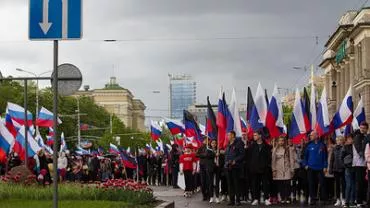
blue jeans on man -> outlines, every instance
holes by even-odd
[[[355,173],[352,168],[346,168],[345,171],[345,184],[346,182],[345,191],[345,195],[346,203],[349,204],[354,204],[355,200],[356,181],[355,180]]]

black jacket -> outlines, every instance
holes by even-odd
[[[344,162],[344,158],[347,156],[349,156],[349,155],[353,157],[353,145],[351,144],[349,145],[345,145],[342,150],[341,158],[342,162]],[[344,164],[345,168],[351,168],[352,166],[352,164],[350,164],[346,167]]]
[[[198,150],[196,154],[196,155],[200,160],[199,162],[200,166],[206,167],[207,169],[212,170],[213,170],[215,164],[214,163],[215,153],[205,145],[202,145]]]
[[[356,150],[360,157],[364,158],[364,153],[366,145],[367,137],[367,135],[363,134],[362,134],[358,129],[355,133],[353,144]]]
[[[272,157],[271,146],[266,143],[262,143],[261,150],[259,149],[259,145],[255,142],[253,143],[252,143],[250,147],[248,156],[249,160],[249,169],[250,173],[264,173],[270,169],[271,169],[271,161]]]
[[[179,169],[179,162],[180,152],[176,150],[172,149],[170,153],[171,157],[171,167],[177,169]]]
[[[329,168],[329,173],[332,174],[335,172],[343,172],[345,168],[343,163],[342,156],[343,150],[343,146],[339,145],[336,145],[333,149],[332,153],[331,160]]]
[[[233,143],[228,145],[225,152],[225,162],[224,167],[227,168],[240,168],[243,166],[243,162],[245,155],[244,143],[242,142],[240,138],[236,138],[234,142]],[[233,166],[232,162],[235,161],[235,163]]]

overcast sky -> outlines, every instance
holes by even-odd
[[[337,27],[339,18],[348,10],[359,8],[365,0],[222,0],[83,0],[83,39],[79,41],[65,41],[60,43],[60,63],[68,62],[74,64],[81,69],[83,76],[83,85],[89,85],[93,88],[102,88],[112,75],[116,76],[120,85],[128,89],[147,106],[147,116],[167,115],[168,103],[168,73],[184,73],[192,75],[197,83],[197,103],[205,103],[207,94],[215,102],[221,84],[229,95],[232,88],[236,87],[239,103],[245,103],[245,93],[247,86],[251,86],[254,92],[259,81],[271,92],[274,82],[283,88],[301,87],[307,83],[308,72],[302,70],[292,71],[293,66],[308,66],[312,63],[317,65],[321,59],[320,54],[328,37]],[[10,75],[16,76],[25,75],[14,69],[21,68],[38,73],[50,70],[52,66],[52,42],[28,41],[28,0],[0,0],[0,69],[5,76]],[[103,39],[116,39],[118,42],[104,42]],[[161,94],[153,94],[152,90],[160,90]],[[318,45],[314,37],[318,35]]]

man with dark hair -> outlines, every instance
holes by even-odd
[[[366,163],[364,154],[367,141],[368,125],[369,124],[365,122],[361,122],[360,127],[360,129],[355,132],[355,134],[353,144],[353,161],[352,165],[354,169],[355,174],[356,188],[356,200],[357,206],[361,206],[366,199],[366,193],[364,183],[365,185]]]
[[[262,131],[258,131],[253,134],[254,141],[251,145],[248,152],[249,152],[248,159],[249,157],[249,172],[251,177],[252,185],[252,194],[253,200],[252,205],[257,206],[259,202],[261,191],[261,184],[262,184],[265,202],[266,207],[272,204],[269,199],[270,191],[270,183],[272,178],[271,163],[271,146],[266,143],[262,138],[263,133]]]
[[[319,181],[320,187],[321,201],[326,202],[327,198],[326,186],[324,184],[324,175],[327,171],[328,163],[327,147],[319,138],[316,132],[312,131],[310,134],[310,141],[307,146],[305,150],[304,156],[304,160],[303,162],[307,171],[308,176],[309,188],[310,201],[310,205],[315,205],[317,200],[317,186]]]
[[[242,167],[243,160],[245,155],[244,151],[244,144],[241,140],[240,138],[236,138],[236,135],[234,131],[230,131],[228,134],[229,142],[225,152],[225,168],[227,171],[227,181],[229,189],[229,194],[230,202],[228,205],[234,206],[233,205],[239,206],[241,205],[240,200],[240,189],[239,185],[240,171]]]

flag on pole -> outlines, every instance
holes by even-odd
[[[15,141],[15,139],[13,135],[8,130],[3,122],[0,122],[0,162],[6,162],[7,156],[13,148]]]
[[[184,110],[183,113],[183,118],[185,126],[185,133],[186,137],[193,137],[198,141],[202,142],[201,130],[200,129],[197,122],[195,120],[192,114],[186,110]]]
[[[299,144],[303,138],[304,138],[307,132],[304,115],[304,107],[301,99],[299,90],[297,88],[296,92],[294,105],[293,110],[291,117],[291,120],[289,132],[289,138],[292,139],[293,144]]]
[[[151,123],[151,138],[154,140],[152,141],[156,141],[161,137],[162,129],[158,123],[158,122],[152,120]]]
[[[33,126],[33,117],[31,112],[27,111],[27,122],[25,122],[25,112],[24,108],[16,104],[9,102],[8,101],[7,108],[7,114],[9,114],[12,119],[17,122],[21,126],[26,124],[27,123],[29,127]]]
[[[25,126],[23,126],[18,132],[14,146],[14,151],[20,156],[21,160],[24,160],[26,156],[25,145]],[[30,132],[28,130],[27,134],[28,138],[28,150],[27,148],[28,153],[28,157],[32,157],[41,149],[38,144],[32,136]]]
[[[179,120],[176,120],[165,118],[165,122],[172,135],[174,136],[178,134],[185,133],[185,127],[183,123]]]
[[[237,100],[236,99],[236,94],[235,89],[233,89],[230,104],[228,107],[230,113],[228,114],[227,115],[227,132],[230,132],[231,130],[235,131],[236,135],[236,137],[242,137],[242,132],[241,127],[240,118]]]
[[[311,88],[310,105],[310,115],[309,113],[310,124],[311,130],[315,128],[317,121],[317,114],[316,97],[316,91],[315,86],[312,81]]]
[[[330,133],[330,123],[328,109],[327,100],[327,96],[325,86],[324,88],[318,105],[317,118],[317,122],[315,126],[315,129],[317,133],[320,137],[329,133]]]
[[[360,99],[356,108],[353,114],[353,118],[354,118],[352,122],[353,130],[359,129],[360,124],[366,120],[364,104],[363,103],[363,99],[361,96]]]
[[[9,114],[6,114],[5,119],[5,125],[9,131],[13,136],[15,138],[17,135],[18,131],[14,125],[12,120]]]
[[[110,142],[109,152],[113,154],[118,154],[119,156],[120,152],[117,146],[111,143]]]
[[[61,137],[61,141],[60,152],[62,152],[68,150],[67,145],[65,141],[64,132],[62,132]]]
[[[247,102],[246,100],[247,106],[246,121],[248,125],[247,126],[247,133],[248,139],[252,139],[253,137],[253,128],[251,126],[251,115],[255,105],[254,102],[254,101],[250,86],[249,88],[248,86],[247,97]],[[258,117],[257,120],[258,122]]]
[[[217,139],[218,132],[217,125],[216,117],[209,100],[209,97],[207,97],[207,116],[206,131],[208,135],[207,136],[212,139]]]
[[[311,117],[311,111],[310,113],[311,108],[311,104],[309,96],[306,88],[304,86],[304,91],[303,98],[302,103],[303,101],[303,112],[305,128],[307,132],[311,131],[312,130],[311,121],[310,123]]]
[[[339,108],[337,113],[335,114],[333,119],[332,121],[334,129],[337,129],[342,127],[352,122],[353,116],[353,110],[352,91],[352,86],[350,86]]]
[[[268,129],[270,133],[271,138],[276,138],[283,134],[284,132],[283,114],[281,101],[278,92],[278,88],[276,84],[270,101],[266,118],[266,126]]]
[[[254,106],[250,117],[250,123],[251,127],[253,130],[253,132],[255,132],[263,128],[265,125],[267,111],[267,107],[266,100],[265,98],[263,89],[260,83],[259,84],[256,93]]]
[[[36,120],[36,126],[45,127],[53,127],[54,123],[54,116],[52,112],[43,107],[42,107],[40,111],[39,110],[38,118]],[[62,122],[58,117],[58,124],[61,124]]]
[[[222,90],[222,87],[220,90],[218,102],[217,122],[218,132],[218,144],[219,148],[222,148],[226,145],[224,145],[226,138],[227,122],[226,117],[227,119],[227,105],[225,99],[225,95]]]

